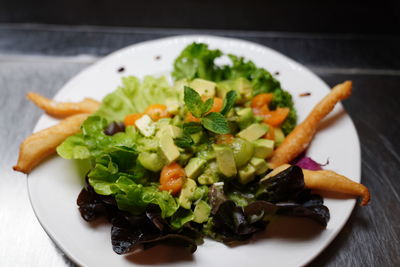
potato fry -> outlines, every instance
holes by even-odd
[[[306,149],[312,140],[321,120],[332,111],[335,105],[340,101],[349,97],[351,93],[352,83],[350,80],[343,83],[336,85],[329,94],[320,101],[313,109],[307,117],[301,124],[297,125],[293,131],[287,136],[283,142],[274,152],[269,164],[271,168],[275,168],[283,164],[291,162],[294,159]]]
[[[328,170],[311,171],[311,170],[302,169],[304,177],[304,182],[306,187],[310,189],[327,191],[339,193],[343,193],[352,195],[362,197],[361,206],[367,205],[370,199],[370,193],[367,187],[359,183],[355,182],[348,178],[344,176]],[[288,164],[284,164],[279,166],[273,170],[260,181],[261,182],[274,176],[291,166]]]
[[[358,196],[362,198],[361,204],[362,206],[367,205],[370,199],[370,193],[367,187],[359,183],[355,182],[348,178],[342,175],[336,173],[332,171],[326,170],[312,171],[303,169],[304,179],[306,187],[311,189],[328,191],[353,195]]]
[[[33,134],[24,140],[24,141],[20,146],[19,155],[17,164],[13,168],[14,170],[19,172],[28,173],[45,158],[56,151],[56,147],[64,141],[68,137],[80,131],[80,127],[83,122],[90,114],[78,114],[69,117],[63,120],[54,126],[45,129]]]
[[[54,117],[60,118],[64,118],[72,115],[84,113],[92,113],[96,111],[100,106],[100,102],[90,98],[86,98],[79,102],[58,102],[47,98],[37,93],[29,92],[26,97],[48,114]]]

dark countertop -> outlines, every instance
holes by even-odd
[[[52,243],[38,223],[31,210],[27,194],[25,176],[11,171],[11,166],[16,162],[18,143],[30,133],[42,112],[26,102],[24,96],[27,91],[33,90],[48,96],[53,96],[66,81],[99,58],[115,50],[134,43],[152,39],[181,34],[209,34],[246,39],[272,48],[283,53],[308,67],[330,85],[352,79],[354,86],[353,96],[343,103],[354,122],[360,138],[362,149],[362,182],[371,189],[372,201],[368,207],[356,207],[344,228],[327,249],[312,262],[310,266],[396,266],[400,264],[400,182],[400,152],[400,143],[396,139],[400,134],[400,53],[400,38],[388,36],[365,36],[298,34],[267,32],[149,29],[137,28],[121,28],[4,24],[0,24],[0,104],[1,108],[0,149],[0,165],[3,176],[0,180],[0,257],[0,266],[74,266]]]

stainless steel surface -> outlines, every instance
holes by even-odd
[[[356,207],[349,221],[336,239],[311,265],[316,266],[398,266],[400,262],[400,205],[400,185],[399,181],[400,144],[397,140],[400,133],[399,108],[400,90],[399,39],[390,37],[368,38],[364,37],[307,35],[252,32],[216,31],[200,31],[200,33],[210,33],[247,39],[272,47],[307,65],[331,85],[347,79],[353,80],[355,85],[353,96],[344,103],[358,130],[362,146],[362,181],[372,190],[372,204],[367,207]],[[98,58],[116,49],[140,41],[172,35],[199,32],[187,30],[160,30],[96,28],[80,27],[76,28],[20,25],[0,25],[0,239],[0,266],[75,266],[54,245],[37,221],[29,202],[25,175],[12,171],[11,167],[16,162],[19,143],[30,134],[42,112],[24,98],[27,91],[34,91],[51,98],[66,81]]]

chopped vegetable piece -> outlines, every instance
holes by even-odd
[[[144,113],[150,116],[153,121],[157,121],[162,118],[167,118],[172,117],[172,114],[169,113],[167,109],[167,106],[162,104],[152,104],[145,109]]]
[[[160,177],[160,190],[166,191],[170,191],[170,193],[174,195],[180,192],[184,183],[186,175],[184,170],[178,163],[174,162],[170,164],[165,166],[164,166],[161,172]]]
[[[288,108],[281,108],[279,107],[275,110],[270,111],[262,117],[264,117],[264,123],[265,123],[272,126],[280,126],[285,120],[289,113],[290,109]]]
[[[218,135],[216,139],[216,144],[232,144],[234,140],[234,138],[232,134],[221,134],[223,135]]]
[[[251,103],[251,107],[254,108],[261,108],[264,106],[268,106],[270,102],[271,102],[273,98],[273,94],[271,93],[262,93],[257,95],[252,99]]]
[[[133,113],[135,114],[130,114],[125,117],[124,122],[125,126],[131,126],[136,124],[134,123],[144,115],[145,114],[139,113]]]

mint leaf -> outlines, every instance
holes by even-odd
[[[199,94],[193,89],[185,85],[184,90],[184,100],[185,104],[194,117],[200,118],[202,116],[203,112],[203,102]]]
[[[203,129],[200,123],[194,122],[183,123],[183,133],[186,134],[193,134],[198,132],[203,130],[201,129]]]
[[[208,130],[218,134],[226,134],[230,133],[230,130],[228,122],[225,117],[221,114],[216,112],[212,112],[207,115],[201,119],[201,124]]]
[[[219,112],[223,115],[226,115],[229,111],[234,105],[236,100],[237,95],[236,91],[232,90],[226,94],[226,95],[223,102],[223,106],[221,111]]]
[[[179,147],[183,148],[187,148],[194,144],[194,142],[192,138],[187,134],[182,135],[184,136],[174,139],[175,144]]]
[[[208,112],[209,112],[212,107],[214,102],[213,98],[208,98],[210,99],[206,99],[208,100],[202,104],[202,108],[203,114],[201,115],[203,115]]]

